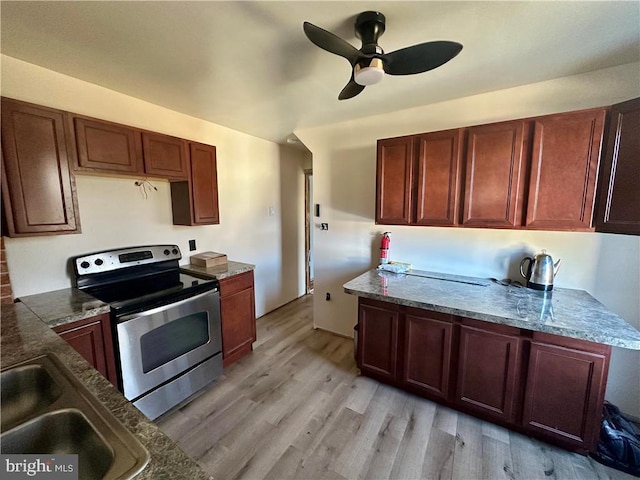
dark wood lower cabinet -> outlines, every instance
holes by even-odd
[[[431,397],[448,399],[450,391],[450,369],[452,353],[454,326],[450,315],[416,309],[409,309],[405,317],[404,334],[404,367],[402,373],[402,383],[417,393],[423,393]]]
[[[552,335],[536,334],[531,344],[531,348],[524,403],[523,425],[528,429],[533,430],[550,439],[557,438],[580,449],[592,450],[596,448],[600,429],[599,421],[603,406],[610,352],[610,347],[586,342],[574,341],[559,342]]]
[[[381,302],[369,301],[360,303],[359,310],[359,321],[358,364],[362,372],[380,380],[393,382],[396,378],[397,372],[398,319],[399,315],[397,306]]]
[[[55,332],[75,349],[76,351],[117,388],[117,377],[112,336],[110,324],[110,318],[109,313],[52,328]]]
[[[611,347],[595,343],[480,321],[368,299],[359,298],[359,312],[357,362],[362,374],[515,430],[584,454],[597,448]]]
[[[480,322],[473,322],[472,325],[461,325],[460,330],[458,375],[455,402],[471,410],[480,412],[485,416],[507,422],[516,422],[517,404],[519,397],[520,372],[522,357],[522,340],[519,336],[519,330],[499,325],[483,324],[487,326],[480,326]]]
[[[255,297],[253,271],[243,273],[220,280],[220,288],[221,298],[220,302],[222,330],[223,364],[226,367],[248,354],[252,352],[252,345],[256,338]]]

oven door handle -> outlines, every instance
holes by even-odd
[[[214,293],[218,293],[218,287],[207,291],[197,295],[191,296],[182,300],[176,302],[172,302],[150,310],[146,310],[132,314],[122,316],[118,318],[118,323],[122,323],[143,316],[148,316],[167,310],[177,307],[184,304]]]

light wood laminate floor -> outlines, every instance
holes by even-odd
[[[353,341],[312,327],[312,296],[305,296],[257,320],[257,339],[253,353],[227,369],[219,381],[189,404],[159,419],[158,425],[215,479],[420,479],[631,479],[635,478],[584,457],[527,437],[358,375],[353,356]]]

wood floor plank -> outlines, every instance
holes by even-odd
[[[349,448],[342,451],[332,466],[334,471],[348,478],[353,478],[357,477],[368,457],[369,452],[378,438],[379,433],[388,433],[382,428],[387,415],[399,416],[405,403],[404,396],[395,388],[385,386],[376,397],[372,400],[367,409],[362,415],[363,420],[360,429],[349,441]]]
[[[453,476],[453,462],[456,438],[456,436],[434,427],[432,428],[424,460],[421,478],[428,479],[450,480]]]
[[[573,478],[575,474],[572,470],[568,476],[562,477],[557,476],[560,472],[556,470],[556,466],[552,458],[549,454],[543,443],[537,442],[521,434],[514,432],[510,432],[510,447],[513,465],[513,471],[516,478],[528,479],[547,478],[552,479],[569,478]]]
[[[483,435],[482,440],[482,474],[481,478],[487,480],[498,480],[500,479],[511,480],[515,479],[509,445],[490,436]]]
[[[390,478],[390,474],[405,430],[409,419],[404,415],[395,415],[388,413],[383,421],[375,442],[371,448],[358,478],[364,479],[381,478]]]
[[[257,339],[252,353],[225,369],[224,375],[212,386],[188,404],[158,419],[158,425],[210,474],[217,479],[245,478],[250,479],[307,480],[357,478],[369,480],[434,478],[459,480],[498,479],[590,480],[595,479],[629,480],[636,478],[597,463],[591,459],[527,437],[358,375],[353,355],[353,340],[312,328],[312,296],[305,296],[257,320]]]
[[[335,478],[339,475],[334,471],[333,467],[337,462],[337,458],[342,451],[349,446],[349,442],[362,426],[364,416],[347,408],[343,408],[337,418],[334,427],[326,432],[318,445],[308,458],[304,459],[300,467],[296,472],[294,478]]]
[[[458,479],[477,479],[482,477],[482,462],[483,458],[482,445],[482,421],[465,414],[459,414],[458,419],[456,435],[456,442],[454,452],[453,478]]]
[[[179,445],[188,452],[193,459],[199,460],[209,452],[213,446],[215,446],[222,437],[233,431],[236,426],[256,407],[256,403],[244,397],[238,397],[238,399],[218,415],[203,418],[198,425],[187,434],[178,440]]]
[[[295,473],[301,468],[302,462],[304,457],[302,452],[293,446],[289,446],[287,449],[274,465],[267,473],[264,478],[266,480],[280,480],[288,478],[294,478]]]
[[[397,479],[412,479],[421,478],[423,467],[426,450],[432,427],[436,409],[436,404],[414,396],[410,396],[407,403],[407,407],[408,422],[393,465],[390,474],[390,478]]]
[[[458,412],[450,408],[439,406],[436,411],[434,419],[433,427],[438,429],[455,437],[457,430],[458,416]]]

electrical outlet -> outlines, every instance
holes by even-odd
[[[331,296],[330,292],[326,292],[326,298],[325,296],[326,301],[330,301],[331,300]]]
[[[192,251],[196,250],[196,241],[194,238],[193,240],[189,240],[189,250]]]

